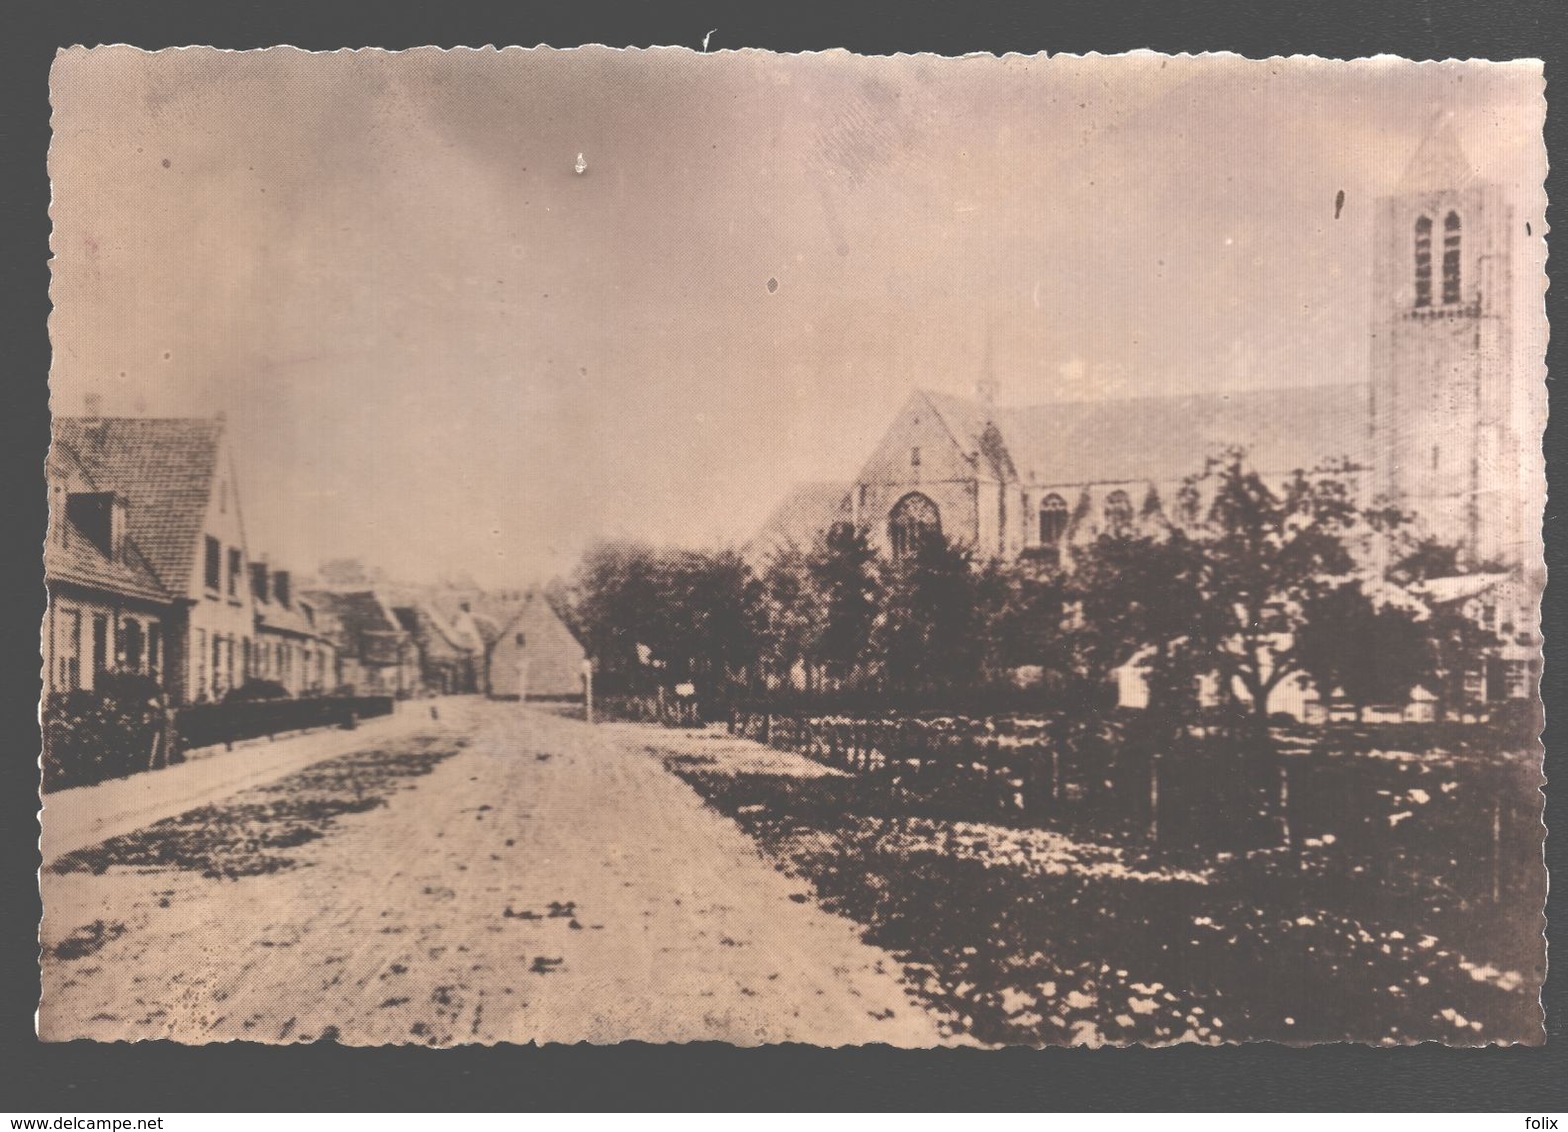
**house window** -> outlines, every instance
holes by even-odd
[[[222,567],[222,550],[219,540],[211,536],[207,536],[205,540],[204,580],[207,589],[215,592],[220,591]]]
[[[230,598],[238,596],[240,580],[243,570],[242,557],[239,549],[231,547],[228,551],[228,577],[227,591]]]
[[[63,614],[64,633],[60,648],[58,677],[60,690],[75,690],[81,687],[80,649],[82,626],[82,613],[76,609]]]
[[[161,678],[162,666],[161,646],[162,642],[161,627],[159,623],[153,622],[147,625],[146,636],[147,672],[155,678]]]
[[[213,696],[216,700],[226,689],[223,666],[223,638],[215,633],[212,638],[212,666],[211,671]]]
[[[898,559],[911,557],[927,539],[941,534],[940,516],[936,506],[925,494],[913,493],[906,496],[895,505],[889,517],[889,535],[894,557]]]
[[[195,662],[195,670],[193,684],[194,697],[199,698],[204,697],[208,689],[207,669],[206,631],[202,629],[195,629],[194,634],[194,644],[193,655]]]
[[[522,648],[526,647],[526,634],[522,632],[515,633],[515,643],[517,647]]]
[[[1431,307],[1432,302],[1432,236],[1433,224],[1430,217],[1423,215],[1415,221],[1414,238],[1414,276],[1415,292],[1414,307],[1419,308]]]
[[[1110,493],[1106,498],[1104,506],[1105,530],[1114,535],[1124,535],[1130,531],[1133,519],[1133,506],[1127,493],[1121,490],[1117,490]]]
[[[1461,299],[1461,220],[1457,213],[1450,211],[1444,220],[1444,233],[1442,267],[1442,301],[1445,305],[1459,303]]]
[[[1487,675],[1483,667],[1466,670],[1463,677],[1463,693],[1465,702],[1472,704],[1484,702],[1487,698]]]
[[[95,678],[108,669],[109,657],[109,623],[106,615],[99,614],[92,617],[92,671]]]
[[[136,672],[145,672],[146,653],[144,632],[140,622],[129,618],[124,625],[122,648],[123,664],[130,670]]]
[[[921,465],[921,455],[920,448],[917,446],[911,448],[910,464],[912,468],[919,468]]]
[[[1531,694],[1531,675],[1529,663],[1523,660],[1508,660],[1503,662],[1502,689],[1504,697],[1511,700],[1528,699]]]

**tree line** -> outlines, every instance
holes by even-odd
[[[1464,678],[1499,640],[1455,606],[1427,602],[1417,582],[1462,571],[1457,549],[1418,537],[1410,518],[1391,507],[1359,505],[1350,468],[1329,465],[1272,487],[1248,465],[1244,450],[1227,450],[1184,481],[1174,501],[1175,521],[1148,507],[1138,523],[1072,548],[1070,569],[1028,552],[1012,562],[977,558],[973,548],[928,529],[896,561],[881,554],[862,529],[836,524],[809,547],[783,547],[755,567],[734,550],[702,551],[611,541],[590,549],[571,578],[552,585],[551,598],[594,657],[601,689],[635,693],[686,682],[710,700],[839,702],[862,711],[983,710],[985,705],[1113,707],[1116,671],[1135,662],[1145,675],[1150,714],[1181,721],[1199,713],[1199,683],[1206,679],[1224,706],[1263,725],[1280,683],[1300,673],[1327,699],[1336,694],[1355,706],[1403,703],[1419,684],[1450,712],[1462,702]]]

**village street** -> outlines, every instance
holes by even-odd
[[[588,726],[533,707],[467,698],[441,701],[440,716],[384,732],[367,731],[353,753],[339,743],[310,768],[292,764],[271,782],[246,781],[204,808],[59,857],[43,869],[43,1005],[38,1026],[44,1038],[300,1041],[331,1039],[347,1044],[718,1039],[743,1044],[774,1042],[931,1044],[944,1041],[936,1021],[905,992],[893,957],[860,941],[855,925],[818,909],[805,885],[777,872],[730,820],[716,814],[644,748],[653,731],[629,725]],[[417,702],[401,711],[430,714]]]

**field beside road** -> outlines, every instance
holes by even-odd
[[[1505,886],[1503,908],[1439,885],[1412,886],[1352,876],[1332,844],[1315,838],[1293,850],[1162,857],[1141,847],[990,820],[908,815],[876,776],[850,775],[816,761],[713,731],[649,730],[645,748],[750,834],[780,865],[812,886],[823,906],[862,923],[868,941],[896,952],[921,996],[979,1042],[1045,1044],[1271,1040],[1298,1043],[1351,1040],[1389,1044],[1436,1040],[1452,1044],[1539,1042],[1543,1036],[1538,996],[1545,950],[1537,935],[1497,931],[1498,923],[1536,923],[1543,895],[1531,884]]]

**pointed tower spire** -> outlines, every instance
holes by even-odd
[[[993,341],[991,329],[987,326],[984,350],[980,373],[975,388],[977,400],[987,406],[995,406],[998,393],[998,382],[995,374]]]
[[[1461,145],[1453,123],[1452,111],[1443,111],[1435,116],[1421,144],[1407,167],[1398,187],[1400,193],[1420,193],[1462,189],[1475,179],[1476,173]]]

